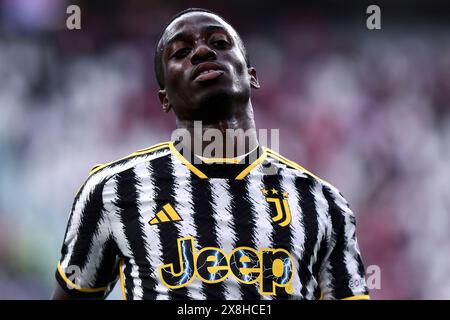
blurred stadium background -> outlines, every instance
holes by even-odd
[[[348,199],[357,217],[359,242],[366,266],[377,265],[381,267],[381,290],[371,290],[372,299],[450,299],[450,191],[450,10],[440,2],[424,6],[415,1],[393,2],[388,8],[382,5],[382,31],[367,31],[365,9],[369,3],[359,3],[355,6],[329,1],[314,5],[299,2],[253,1],[121,1],[1,0],[0,8],[0,299],[48,299],[54,286],[54,274],[69,212],[75,192],[93,164],[108,162],[150,145],[169,139],[175,117],[163,113],[156,96],[157,88],[153,72],[153,54],[155,42],[167,20],[178,11],[192,6],[209,8],[221,14],[233,24],[244,39],[262,86],[253,99],[258,128],[280,128],[280,152],[336,185]],[[65,29],[66,6],[77,3],[81,8],[81,31]],[[109,299],[121,299],[116,289]]]

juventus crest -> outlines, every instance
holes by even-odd
[[[276,211],[276,216],[272,217],[272,221],[279,222],[280,227],[285,227],[289,225],[291,221],[291,212],[289,206],[288,199],[287,201],[288,196],[288,192],[281,192],[281,195],[279,190],[273,188],[269,190],[265,189],[261,190],[266,197],[266,201],[272,206],[272,210]]]

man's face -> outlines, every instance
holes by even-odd
[[[180,120],[211,120],[225,116],[232,111],[229,106],[234,105],[238,102],[245,102],[249,100],[251,87],[258,88],[255,70],[247,67],[244,55],[238,44],[238,36],[232,27],[215,15],[203,12],[193,12],[181,16],[172,22],[166,30],[162,38],[162,60],[165,88],[159,92],[160,101],[167,106],[172,107]]]

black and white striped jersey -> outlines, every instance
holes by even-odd
[[[69,294],[84,297],[106,297],[116,283],[120,282],[124,299],[337,299],[369,299],[364,270],[355,233],[355,218],[347,202],[336,188],[294,163],[268,148],[259,147],[242,159],[235,161],[224,159],[220,162],[203,159],[196,161],[179,151],[175,143],[167,142],[134,153],[120,160],[93,168],[89,176],[76,195],[68,223],[56,273],[57,280]]]

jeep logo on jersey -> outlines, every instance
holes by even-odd
[[[159,268],[160,277],[164,285],[172,289],[184,287],[190,283],[197,277],[205,283],[218,283],[224,281],[228,276],[232,275],[240,282],[244,284],[253,284],[259,281],[259,290],[262,295],[276,295],[276,287],[284,287],[287,293],[292,294],[293,260],[289,252],[283,249],[276,249],[262,248],[259,252],[252,248],[248,247],[239,247],[234,249],[228,254],[219,248],[211,247],[207,247],[196,252],[194,242],[195,240],[191,237],[177,239],[179,261],[164,265]]]

